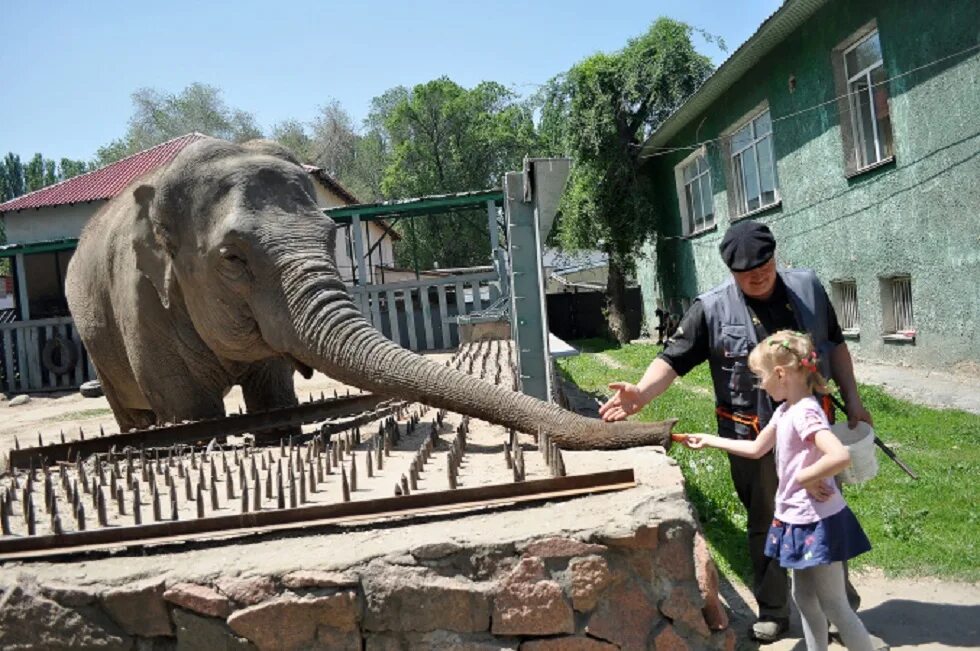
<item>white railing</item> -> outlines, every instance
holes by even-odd
[[[424,351],[455,348],[460,342],[455,317],[483,309],[499,297],[497,272],[483,272],[472,274],[375,285],[349,287],[349,291],[364,315],[382,333],[396,343],[413,351]]]
[[[2,368],[2,389],[8,393],[53,391],[77,388],[84,382],[97,377],[71,318],[67,317],[53,318],[0,324],[0,339],[2,346],[0,353],[0,364]],[[70,355],[75,362],[66,369],[62,368],[66,360],[65,355]]]

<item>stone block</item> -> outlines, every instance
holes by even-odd
[[[563,636],[552,638],[522,641],[519,651],[617,651],[618,647],[606,642],[583,636]]]
[[[692,581],[696,580],[694,565],[694,542],[693,529],[689,524],[678,522],[668,526],[661,526],[659,547],[657,553],[656,564],[660,574],[673,581]]]
[[[292,589],[331,588],[352,588],[359,586],[359,578],[351,574],[340,572],[333,572],[317,570],[299,570],[285,575],[281,579],[282,585],[287,588]]]
[[[111,651],[130,650],[133,640],[97,609],[86,606],[67,608],[52,600],[19,585],[7,589],[0,599],[0,649],[14,651],[72,649],[84,648]]]
[[[711,556],[704,537],[700,531],[695,534],[694,555],[695,571],[700,592],[703,602],[703,614],[707,624],[712,630],[724,630],[728,625],[729,621],[727,613],[720,599],[719,592],[719,577],[717,568]]]
[[[368,634],[365,639],[364,651],[517,651],[519,642],[512,638],[498,638],[485,633],[462,633],[447,631],[434,631],[425,633],[415,632],[401,634],[387,633]]]
[[[654,648],[658,651],[689,651],[691,647],[672,627],[667,625],[659,632],[654,639]]]
[[[352,590],[329,596],[319,597],[278,597],[234,612],[228,619],[228,625],[234,633],[251,641],[262,651],[269,649],[285,650],[300,649],[315,646],[318,640],[328,639],[332,642],[356,637],[359,645],[360,636],[357,627],[359,609],[356,595]]]
[[[411,554],[416,560],[425,561],[437,560],[452,556],[458,553],[463,549],[460,545],[450,542],[442,542],[440,543],[433,543],[419,546],[412,549]]]
[[[712,633],[711,640],[711,648],[717,651],[735,651],[737,640],[735,632],[730,628],[723,631],[716,631]]]
[[[605,545],[637,550],[656,550],[659,544],[659,537],[658,526],[641,525],[630,535],[602,539]]]
[[[490,612],[488,589],[485,585],[473,582],[463,577],[443,577],[423,568],[413,567],[393,567],[381,564],[373,566],[363,576],[366,607],[364,627],[366,631],[423,632],[441,630],[461,632],[474,632],[485,631],[489,628]]]
[[[628,580],[614,585],[607,589],[599,603],[589,618],[586,631],[589,635],[615,644],[625,651],[646,649],[650,633],[661,619],[658,610],[640,583],[634,580]]]
[[[58,584],[46,584],[41,587],[41,592],[45,597],[49,598],[63,606],[71,608],[88,605],[93,603],[98,599],[98,594],[97,590],[88,588]]]
[[[601,594],[612,581],[612,577],[606,560],[599,556],[589,556],[582,558],[574,558],[569,564],[570,583],[569,591],[574,609],[580,612],[588,612],[594,608]]]
[[[127,633],[144,637],[171,636],[173,632],[168,610],[162,594],[165,590],[164,581],[162,579],[135,583],[105,591],[101,596],[102,607]]]
[[[215,581],[215,587],[222,593],[237,603],[248,606],[255,605],[276,596],[278,589],[275,581],[267,576],[257,576],[244,578],[222,577]]]
[[[560,537],[551,537],[531,542],[521,550],[524,556],[530,556],[544,559],[561,558],[568,558],[598,554],[605,552],[608,548],[603,545],[587,543],[572,539]]]
[[[223,619],[229,615],[233,609],[231,601],[226,597],[210,587],[191,583],[178,583],[167,589],[162,595],[165,600],[182,608],[204,615]]]
[[[562,588],[557,582],[547,579],[543,560],[533,557],[524,557],[509,575],[500,580],[494,596],[494,609],[491,629],[494,634],[509,635],[547,635],[574,632],[575,628],[573,610],[565,598]]]
[[[173,616],[176,632],[176,651],[256,651],[256,647],[247,640],[234,635],[224,621],[209,617],[204,617],[178,609],[174,611]]]
[[[706,638],[711,634],[701,611],[702,604],[698,595],[693,594],[693,587],[689,588],[681,585],[674,585],[667,597],[660,601],[659,609],[662,614],[673,622],[676,628],[685,629],[700,636]]]

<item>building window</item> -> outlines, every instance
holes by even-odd
[[[832,292],[832,300],[841,328],[846,335],[855,335],[859,333],[859,325],[856,282],[852,280],[837,280],[831,282]]]
[[[881,293],[883,334],[888,338],[908,340],[914,339],[916,332],[913,315],[911,277],[907,275],[897,275],[881,279]]]
[[[878,32],[873,23],[860,31],[839,48],[839,56],[835,57],[838,66],[842,67],[842,79],[847,100],[842,105],[842,124],[846,132],[844,142],[850,172],[857,172],[891,159],[893,155],[893,141],[890,121],[889,98]]]
[[[772,140],[772,125],[769,111],[767,107],[730,136],[731,171],[735,194],[735,214],[741,216],[777,203],[779,199],[778,192],[778,182]]]
[[[715,225],[715,216],[712,185],[710,175],[709,167],[703,150],[696,152],[675,168],[682,220],[682,230],[684,235],[691,235],[709,229]]]

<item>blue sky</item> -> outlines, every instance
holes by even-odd
[[[311,120],[319,106],[335,98],[359,122],[367,112],[371,98],[396,85],[410,86],[445,75],[467,88],[483,80],[496,80],[523,94],[592,53],[617,50],[661,15],[682,20],[723,38],[731,53],[782,3],[778,0],[612,0],[605,2],[566,0],[544,2],[396,1],[305,2],[174,0],[162,2],[89,2],[5,0],[0,16],[0,156],[11,150],[25,159],[39,151],[49,158],[92,158],[98,147],[124,134],[132,109],[130,94],[142,86],[175,93],[197,80],[221,88],[227,105],[254,113],[262,130],[283,119]],[[695,45],[718,65],[727,55],[698,36]]]

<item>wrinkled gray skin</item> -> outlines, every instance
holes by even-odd
[[[78,329],[99,374],[106,395],[122,430],[160,423],[224,416],[223,397],[232,385],[241,384],[249,412],[298,404],[293,385],[294,368],[309,377],[313,369],[365,390],[444,408],[533,433],[540,427],[563,447],[576,449],[625,447],[646,444],[668,445],[672,423],[602,423],[433,363],[392,343],[363,319],[345,289],[334,263],[335,224],[317,208],[310,177],[288,152],[272,142],[259,141],[238,145],[211,138],[190,145],[170,165],[140,179],[102,209],[85,228],[67,273],[67,298]]]

